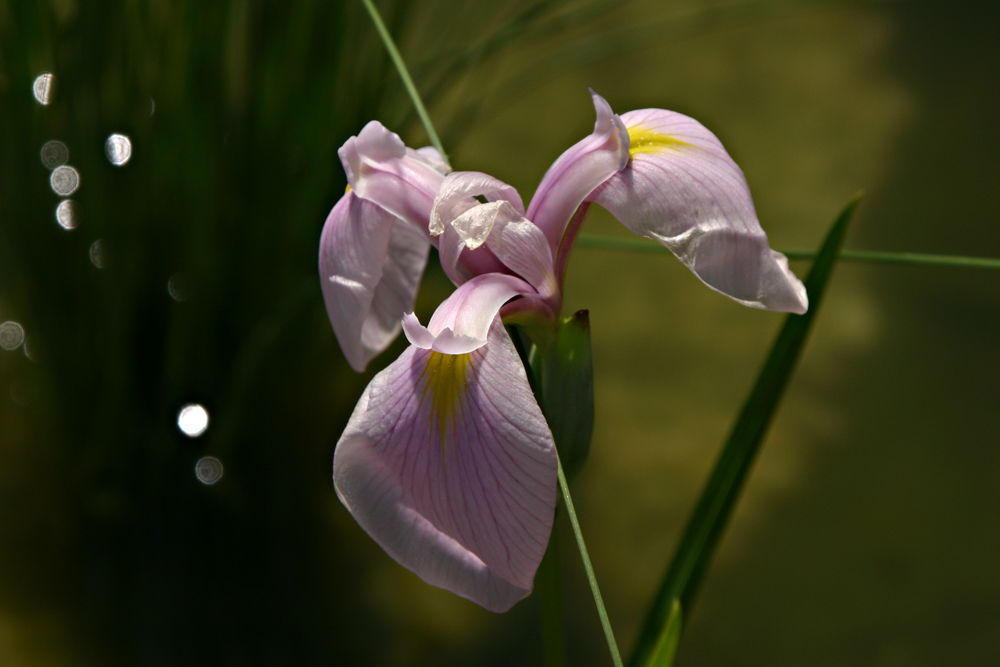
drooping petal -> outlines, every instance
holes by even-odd
[[[465,597],[492,611],[503,612],[531,592],[535,572],[544,553],[552,527],[556,497],[556,460],[553,439],[529,386],[522,364],[498,317],[489,331],[489,344],[469,354],[452,355],[411,347],[371,381],[361,398],[335,450],[334,480],[338,496],[366,532],[392,557],[427,582]]]
[[[804,286],[789,269],[785,257],[769,248],[767,237],[757,219],[748,186],[742,172],[714,135],[697,121],[678,113],[655,108],[624,113],[622,117],[630,135],[630,161],[625,169],[613,175],[587,199],[605,207],[633,232],[658,241],[667,247],[700,278],[711,287],[746,305],[773,310],[800,313],[807,311],[808,301]]]
[[[397,217],[401,218],[421,229],[426,229],[434,199],[444,178],[443,171],[448,168],[435,149],[417,151],[407,148],[399,137],[376,121],[370,121],[357,136],[349,138],[338,151],[350,185],[357,196],[377,204]]]
[[[599,95],[591,91],[597,115],[594,132],[564,152],[549,169],[543,178],[531,201],[526,216],[541,228],[549,242],[553,255],[557,254],[564,231],[575,211],[590,193],[613,174],[625,167],[629,157],[629,135],[618,115],[614,114],[609,104]]]
[[[429,251],[429,241],[424,234],[377,206],[348,192],[344,195],[331,212],[321,233],[319,259],[321,285],[328,314],[339,343],[351,367],[361,373],[372,358],[384,350],[400,332],[400,320],[406,312],[412,311],[415,297]]]
[[[423,327],[412,313],[403,318],[403,327],[405,334],[412,344],[418,347],[453,355],[467,353],[486,345],[491,324],[503,305],[509,300],[521,294],[533,294],[535,290],[529,284],[514,276],[502,274],[487,274],[473,278],[459,287],[435,311],[427,327]]]

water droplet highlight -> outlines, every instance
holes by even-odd
[[[52,140],[44,144],[41,150],[40,155],[42,163],[47,169],[52,170],[65,164],[69,158],[69,152],[68,148],[62,141]]]
[[[222,463],[218,458],[210,456],[205,456],[198,460],[195,467],[195,472],[196,476],[200,482],[206,485],[213,485],[219,481],[222,477],[224,472]]]
[[[177,421],[178,428],[186,435],[193,438],[202,435],[208,427],[209,421],[209,416],[207,411],[201,404],[187,404],[182,407],[178,414]]]
[[[76,203],[68,199],[63,201],[57,206],[55,214],[58,224],[64,229],[69,230],[73,229],[77,226]]]
[[[53,170],[50,180],[51,187],[56,194],[63,196],[67,196],[75,192],[79,185],[79,174],[72,166],[60,166]]]
[[[34,80],[33,87],[33,93],[36,100],[43,105],[48,105],[52,97],[54,78],[54,74],[46,72],[41,74]]]
[[[123,166],[130,160],[132,152],[132,145],[130,139],[125,135],[116,133],[109,136],[105,144],[105,151],[108,159],[114,166]]]
[[[8,351],[12,351],[18,348],[22,343],[24,339],[24,332],[23,328],[19,323],[12,321],[7,321],[0,325],[0,347]]]

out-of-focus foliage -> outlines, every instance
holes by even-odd
[[[0,351],[0,663],[35,665],[540,664],[541,647],[534,599],[499,617],[420,582],[384,555],[339,506],[329,479],[334,444],[367,379],[403,348],[402,340],[359,377],[343,361],[325,316],[315,268],[319,228],[345,185],[335,148],[377,117],[414,146],[425,142],[405,95],[359,2],[0,0],[0,322],[19,322],[27,345]],[[380,3],[457,168],[487,171],[530,194],[550,162],[593,124],[586,86],[603,94],[619,112],[651,105],[690,113],[717,133],[748,175],[763,223],[776,247],[815,247],[831,215],[861,186],[870,191],[849,246],[1000,257],[992,183],[1000,176],[999,12],[993,3],[650,2],[478,2]],[[1000,653],[1000,504],[997,396],[1000,290],[994,276],[957,270],[880,268],[840,266],[814,337],[694,616],[688,619],[676,665],[987,664]],[[581,518],[620,642],[628,648],[697,489],[781,320],[713,296],[669,258],[580,249],[570,265],[567,312],[590,308],[597,412],[591,458],[578,483]],[[563,548],[570,663],[605,664],[598,625],[572,548]],[[63,141],[80,178],[74,230],[61,229],[41,150],[49,140]],[[176,429],[177,412],[187,403],[202,403],[211,415],[206,434],[192,440]],[[451,288],[432,266],[417,304],[424,319]],[[103,144],[112,132],[131,137],[133,157],[121,168],[108,163]],[[194,466],[205,455],[219,458],[225,474],[214,486],[199,483]],[[32,98],[33,80],[44,71],[56,75],[50,105]],[[617,234],[616,223],[596,213],[585,231]],[[90,259],[99,239],[102,269]]]

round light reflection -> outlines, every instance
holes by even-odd
[[[12,321],[7,321],[0,325],[0,347],[6,350],[11,351],[17,349],[22,343],[24,339],[24,332],[23,328],[19,323]]]
[[[63,228],[67,230],[73,229],[77,226],[76,203],[68,199],[63,201],[57,206],[55,214],[58,224]]]
[[[119,166],[123,166],[131,159],[132,147],[130,139],[125,135],[116,133],[109,136],[105,144],[105,149],[108,160],[114,165]]]
[[[205,456],[198,460],[195,467],[195,472],[196,476],[200,482],[206,485],[213,485],[221,479],[224,471],[222,462],[217,458],[210,456]]]
[[[50,183],[53,191],[62,196],[68,196],[74,192],[79,186],[79,174],[73,167],[64,165],[54,169],[50,178]]]
[[[40,75],[34,80],[33,87],[33,93],[36,100],[43,105],[47,105],[50,103],[53,89],[54,75],[47,72]]]
[[[187,404],[181,408],[178,414],[177,421],[178,428],[186,435],[193,438],[202,435],[208,427],[209,421],[209,416],[207,411],[201,404]]]
[[[41,161],[46,168],[52,170],[65,164],[69,158],[69,151],[67,146],[62,142],[56,140],[52,140],[45,143],[42,148],[40,153]]]

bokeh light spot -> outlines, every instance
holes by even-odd
[[[97,268],[104,268],[105,264],[105,260],[102,240],[99,239],[91,245],[89,253],[91,261]]]
[[[187,404],[182,407],[178,414],[177,421],[178,428],[186,435],[193,438],[202,435],[208,427],[209,421],[209,416],[207,411],[201,404]]]
[[[206,485],[212,485],[218,482],[222,477],[224,471],[222,462],[218,458],[210,456],[205,456],[198,460],[195,467],[195,473],[199,481]]]
[[[63,196],[67,196],[73,193],[79,186],[79,174],[72,166],[60,166],[53,170],[50,180],[52,189],[58,194]]]
[[[189,297],[188,281],[183,274],[178,273],[173,275],[169,278],[167,286],[168,292],[172,298],[179,302],[186,301]]]
[[[29,340],[29,337],[25,336],[22,345],[23,352],[28,359],[34,362],[37,361],[36,352],[36,342],[37,338],[33,336]]]
[[[24,339],[24,332],[23,328],[19,323],[12,321],[7,321],[0,325],[0,347],[6,350],[11,351],[17,349],[22,343]]]
[[[51,100],[53,90],[54,74],[46,72],[40,75],[34,80],[33,87],[33,93],[36,100],[43,105],[48,105]]]
[[[119,166],[123,166],[130,160],[132,152],[132,145],[130,140],[126,135],[120,134],[112,134],[107,139],[105,145],[105,150],[108,160],[114,165]]]
[[[57,206],[55,214],[58,224],[63,228],[67,230],[73,229],[77,226],[76,203],[68,199],[63,201]]]
[[[63,142],[56,140],[52,140],[45,143],[42,148],[40,154],[41,160],[43,164],[47,169],[52,170],[65,164],[69,158],[69,152],[68,148]]]

